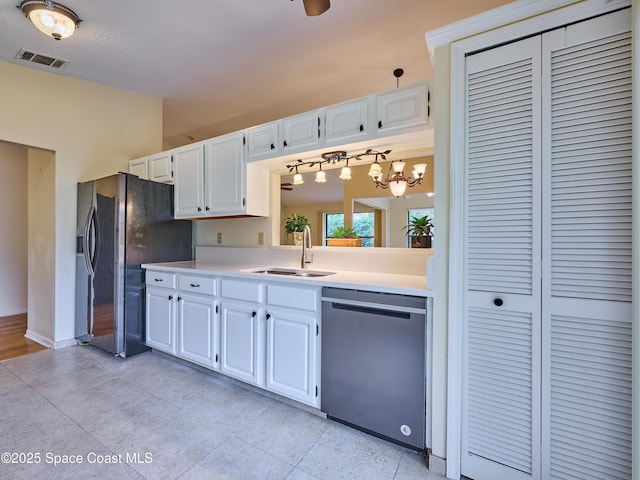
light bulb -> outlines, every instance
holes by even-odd
[[[382,173],[382,168],[380,164],[376,162],[375,162],[373,163],[372,163],[369,170],[368,175],[372,177],[377,178],[381,177]]]
[[[389,183],[389,187],[392,193],[395,197],[399,197],[403,195],[406,189],[406,185],[407,185],[406,181],[400,180],[402,181],[392,181]]]
[[[300,185],[304,183],[304,181],[301,174],[297,173],[296,173],[293,178],[293,184],[296,185]]]
[[[342,168],[339,178],[343,180],[350,180],[351,178],[351,172],[349,167],[346,166]]]
[[[322,183],[326,182],[326,179],[325,172],[321,170],[316,173],[315,182]]]
[[[392,163],[394,173],[402,173],[405,166],[405,162],[401,161],[397,161]]]

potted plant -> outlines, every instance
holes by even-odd
[[[327,238],[328,246],[340,246],[361,247],[361,240],[355,231],[352,227],[347,227],[341,226],[334,229],[332,233],[332,238]]]
[[[433,234],[432,230],[434,227],[431,216],[425,215],[423,216],[412,216],[408,224],[402,229],[406,230],[406,234],[410,239],[412,248],[432,248],[432,240]]]
[[[289,235],[293,234],[294,240],[294,244],[298,246],[302,245],[302,239],[304,228],[311,224],[305,216],[294,213],[285,219],[285,233]]]

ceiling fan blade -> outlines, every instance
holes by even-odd
[[[307,16],[316,16],[321,14],[328,10],[330,6],[330,0],[303,0],[304,7],[306,12]]]

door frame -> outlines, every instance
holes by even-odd
[[[569,0],[545,0],[536,2],[521,1],[485,13],[427,35],[430,49],[450,43],[450,93],[449,152],[450,156],[449,207],[449,258],[447,350],[448,354],[447,377],[446,478],[460,479],[462,435],[463,322],[465,307],[464,289],[466,270],[464,263],[464,238],[466,215],[464,194],[466,174],[464,170],[466,151],[465,100],[466,96],[465,59],[467,54],[490,47],[603,14],[632,5],[630,0],[589,0],[576,4]],[[634,354],[637,349],[636,332],[634,338]],[[459,41],[455,40],[466,36],[470,37]],[[634,414],[637,409],[634,396]],[[634,429],[634,440],[638,433]],[[638,388],[634,383],[634,390]]]

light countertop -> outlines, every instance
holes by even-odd
[[[247,280],[265,280],[292,283],[299,285],[307,284],[311,285],[353,289],[400,294],[427,297],[432,297],[432,290],[427,287],[427,281],[424,276],[395,274],[331,270],[334,274],[318,277],[309,277],[278,275],[259,273],[253,273],[246,270],[252,270],[270,268],[293,268],[289,266],[254,264],[228,264],[200,261],[190,261],[147,264],[142,264],[143,268],[181,273],[223,276]],[[311,266],[310,271],[326,269],[316,269]]]

